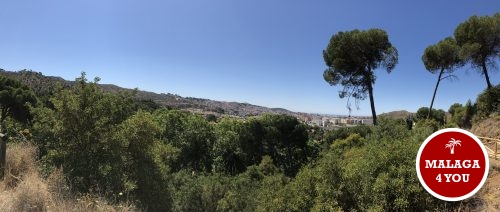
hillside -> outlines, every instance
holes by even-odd
[[[473,124],[472,128],[470,131],[476,135],[480,136],[493,138],[500,139],[500,115],[493,115],[486,119],[485,119]]]
[[[297,116],[299,114],[282,108],[270,108],[254,105],[247,103],[217,101],[206,99],[188,97],[184,97],[177,95],[168,93],[166,94],[162,93],[160,94],[152,92],[137,90],[136,98],[139,100],[151,100],[161,106],[178,109],[182,109],[205,114],[223,114],[240,117],[244,117],[258,115],[266,113],[275,114],[285,114]],[[17,79],[31,88],[39,95],[43,96],[51,93],[58,83],[64,86],[68,86],[75,82],[73,81],[67,81],[60,77],[46,76],[39,72],[35,72],[30,70],[22,70],[17,72],[7,71],[0,68],[0,75],[2,75]],[[100,84],[100,87],[105,91],[115,93],[125,91],[133,91],[133,89],[129,89],[110,84]]]
[[[405,110],[400,110],[398,111],[393,111],[385,113],[380,114],[379,116],[383,116],[395,119],[403,119],[407,118],[410,114],[414,114],[410,112]]]

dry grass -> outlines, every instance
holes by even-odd
[[[17,143],[13,145],[8,145],[7,151],[6,162],[6,175],[3,182],[0,185],[0,189],[4,190],[13,188],[17,186],[17,185],[25,175],[35,173],[36,171],[36,160],[38,152],[36,147],[30,143]]]
[[[131,204],[114,205],[109,203],[103,198],[93,195],[86,195],[78,197],[70,193],[70,189],[66,182],[63,173],[61,169],[56,169],[49,177],[45,179],[41,177],[37,169],[37,149],[33,144],[27,143],[16,143],[8,145],[7,154],[6,175],[3,181],[0,181],[0,211],[136,211],[137,209]]]
[[[48,189],[47,184],[35,173],[30,173],[29,175],[25,176],[21,182],[14,188],[10,190],[4,191],[0,196],[0,210],[5,211],[45,211],[51,207],[55,205],[51,198],[52,196]]]
[[[492,115],[488,118],[484,120],[482,120],[476,123],[474,123],[472,128],[470,131],[474,134],[478,136],[500,139],[500,115],[496,114],[498,115]]]

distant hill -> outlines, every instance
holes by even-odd
[[[299,116],[299,114],[282,108],[270,108],[254,105],[247,103],[217,101],[206,99],[188,97],[184,97],[177,95],[168,93],[166,94],[162,93],[160,94],[152,92],[138,90],[136,97],[139,100],[151,100],[162,106],[171,108],[187,110],[193,112],[207,114],[225,114],[233,116],[244,117],[258,115],[266,113],[275,114],[286,114],[295,116]],[[7,71],[0,68],[0,75],[6,76],[17,79],[31,88],[39,95],[45,95],[53,93],[57,84],[64,86],[70,86],[75,82],[66,80],[60,77],[46,76],[39,72],[35,72],[30,70],[22,70],[17,72]],[[98,84],[105,91],[115,93],[122,91],[131,91],[134,89],[129,89],[110,84]]]
[[[383,116],[392,118],[397,119],[405,119],[407,118],[409,114],[414,114],[414,113],[406,111],[407,110],[400,110],[398,111],[393,111],[385,113],[380,114],[379,116]]]
[[[0,68],[0,75],[1,75],[16,79],[20,81],[24,84],[31,88],[33,91],[39,95],[46,95],[52,93],[57,84],[64,86],[69,86],[74,82],[67,81],[60,77],[46,76],[42,75],[42,73],[26,70],[24,70],[17,72],[6,71]]]

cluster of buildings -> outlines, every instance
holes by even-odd
[[[303,114],[299,119],[303,121],[305,123],[312,126],[316,126],[328,128],[345,126],[364,125],[372,125],[373,123],[372,117],[362,116],[355,116],[357,117],[349,116],[336,116],[330,115],[310,114]]]

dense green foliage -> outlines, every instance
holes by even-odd
[[[29,104],[35,104],[37,101],[37,99],[33,92],[26,86],[22,84],[18,81],[7,77],[0,76],[0,128],[3,123],[7,117],[11,117],[18,121],[23,122],[27,122],[31,118],[28,109]]]
[[[213,148],[212,154],[214,159],[214,170],[233,174],[242,172],[247,166],[260,163],[263,156],[268,155],[275,161],[276,166],[283,170],[287,175],[292,176],[296,174],[301,166],[314,156],[314,148],[308,145],[308,133],[305,125],[301,124],[296,118],[289,116],[266,115],[256,118],[251,118],[245,121],[230,119],[225,119],[220,122],[216,130],[217,140]]]
[[[487,89],[480,94],[476,100],[477,119],[480,119],[487,118],[490,114],[495,113],[500,114],[500,84],[488,89]]]
[[[293,117],[284,115],[267,115],[245,119],[223,118],[215,122],[209,122],[202,116],[177,110],[157,109],[151,112],[135,108],[131,93],[114,94],[105,93],[96,86],[97,81],[89,83],[83,74],[72,87],[58,89],[49,101],[54,107],[40,105],[31,107],[34,119],[32,129],[34,140],[38,142],[44,167],[50,172],[50,167],[62,167],[73,190],[79,192],[98,192],[115,201],[122,201],[125,196],[136,200],[144,210],[157,211],[248,211],[359,210],[374,209],[389,210],[432,209],[440,206],[425,192],[416,179],[412,164],[420,141],[430,130],[407,130],[404,122],[384,119],[378,127],[360,126],[326,131],[306,126]]]
[[[458,127],[467,129],[471,128],[472,124],[472,118],[475,114],[475,108],[469,99],[466,104],[462,106],[461,104],[457,103],[451,105],[448,111],[451,115],[451,119],[450,122]]]
[[[414,170],[415,158],[419,145],[432,132],[442,127],[445,119],[443,111],[433,109],[434,119],[425,119],[429,109],[423,108],[415,117],[418,125],[409,131],[405,121],[381,117],[377,126],[364,126],[346,127],[332,130],[304,125],[297,118],[286,115],[265,115],[243,119],[230,117],[210,118],[188,112],[163,108],[141,107],[133,98],[134,93],[106,93],[99,88],[97,81],[89,82],[83,74],[72,87],[57,87],[46,103],[29,106],[33,119],[28,129],[21,132],[34,140],[39,145],[42,170],[48,174],[54,168],[61,167],[73,191],[81,194],[97,192],[112,201],[135,201],[140,208],[147,211],[300,211],[365,210],[388,211],[440,210],[454,206],[431,197],[421,186]],[[453,117],[463,116],[468,112],[460,112],[473,105],[469,102],[466,106],[454,105],[449,109]]]
[[[60,89],[50,101],[54,105],[53,109],[41,107],[33,109],[34,115],[34,131],[35,139],[41,147],[42,153],[46,152],[45,159],[50,161],[56,166],[62,166],[68,175],[72,185],[79,191],[87,191],[91,189],[100,189],[114,191],[120,190],[121,173],[115,172],[121,170],[120,163],[121,158],[120,141],[116,140],[116,134],[118,125],[129,117],[133,111],[130,107],[131,100],[126,96],[120,96],[102,92],[96,85],[97,81],[90,83],[85,79],[85,75],[82,75],[71,89]]]
[[[417,121],[423,120],[428,118],[428,117],[433,120],[434,120],[441,125],[444,125],[446,120],[446,116],[445,111],[440,109],[439,110],[433,109],[429,114],[429,108],[427,107],[422,107],[418,109],[414,117]],[[430,113],[430,118],[429,116]]]
[[[229,185],[242,186],[232,180],[239,177],[248,176],[249,182],[242,182],[245,186],[266,175],[280,174],[284,180],[294,177],[305,164],[317,157],[318,147],[309,143],[308,127],[293,117],[284,115],[266,115],[243,120],[226,117],[218,122],[209,122],[202,116],[181,111],[165,109],[157,109],[152,112],[138,108],[132,97],[133,93],[112,94],[103,92],[97,85],[97,80],[89,83],[83,74],[72,87],[66,88],[60,87],[50,99],[51,108],[41,105],[30,107],[34,117],[32,129],[34,139],[40,147],[41,155],[46,171],[50,171],[50,167],[62,167],[74,192],[99,192],[119,202],[121,193],[138,200],[144,209],[153,211],[162,210],[175,210],[182,211],[207,208],[209,204],[215,210],[218,206],[215,201],[203,198],[225,198],[225,205],[219,207],[243,207],[241,199],[234,200],[235,197],[225,197],[223,193],[218,196],[203,190],[213,185],[213,181],[219,181],[220,187],[229,184],[222,180],[232,181]],[[229,188],[214,188],[214,192],[226,192]],[[198,205],[194,203],[196,199],[200,201]]]
[[[430,46],[426,48],[422,57],[422,60],[425,66],[428,71],[434,74],[445,69],[452,69],[457,67],[461,65],[461,61],[459,56],[460,48],[457,44],[454,38],[448,37],[440,41],[436,44]]]
[[[344,89],[338,93],[340,98],[354,98],[356,101],[365,99],[368,95],[370,99],[373,122],[375,126],[377,124],[373,93],[373,85],[376,79],[374,69],[383,68],[389,73],[394,69],[398,61],[398,55],[397,50],[391,43],[386,32],[380,29],[372,29],[364,31],[356,30],[336,33],[332,36],[327,47],[323,52],[324,61],[328,68],[324,72],[323,77],[331,86],[342,85]],[[348,108],[350,108],[349,101],[348,102]]]

